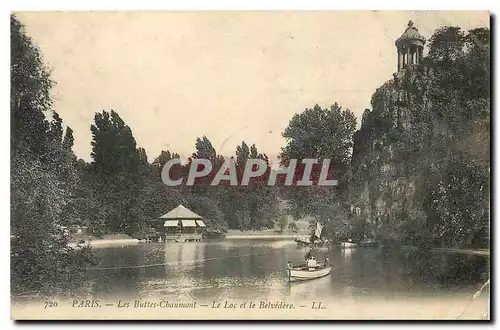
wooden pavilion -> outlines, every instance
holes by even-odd
[[[159,217],[160,223],[163,222],[162,239],[166,242],[170,241],[179,242],[186,242],[193,241],[198,242],[202,240],[204,228],[207,227],[203,221],[203,217],[186,208],[182,205],[179,205],[178,207]]]

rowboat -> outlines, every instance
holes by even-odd
[[[323,227],[318,221],[316,224],[316,228],[313,236],[306,236],[296,237],[295,240],[296,244],[297,242],[297,247],[321,247],[325,246],[328,242],[328,240],[324,239],[321,238]]]
[[[288,281],[293,282],[309,280],[320,278],[326,276],[330,274],[332,268],[327,259],[325,262],[321,262],[317,263],[316,267],[310,267],[306,264],[295,265],[295,266],[288,263],[287,271],[288,273]]]
[[[360,247],[378,247],[380,242],[376,241],[370,239],[366,239],[368,240],[361,241],[359,244]]]
[[[357,243],[349,242],[342,242],[341,245],[342,248],[355,248],[357,247]]]
[[[296,242],[298,247],[300,247],[307,246],[311,244],[309,237],[297,237],[296,239],[295,237],[295,242]]]
[[[320,240],[312,242],[311,241],[309,238],[310,237],[298,237],[294,239],[297,244],[297,247],[321,247],[326,246],[326,245],[328,242],[328,240]]]
[[[341,242],[341,248],[356,248],[358,245],[358,243],[354,242],[350,239],[346,242]]]

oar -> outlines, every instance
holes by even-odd
[[[290,261],[287,262],[288,278],[288,283],[291,283],[291,267],[292,269]]]

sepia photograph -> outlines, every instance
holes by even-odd
[[[11,320],[459,320],[491,321],[490,301],[491,93],[491,15],[489,11],[214,11],[14,11],[10,13],[10,313]]]

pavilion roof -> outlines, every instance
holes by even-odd
[[[159,217],[160,219],[173,220],[199,220],[203,219],[203,217],[199,215],[188,209],[181,204],[177,207],[165,214]]]

